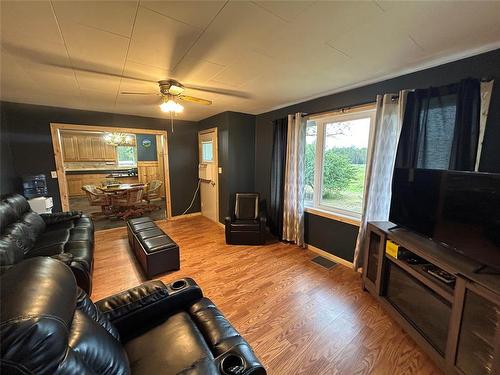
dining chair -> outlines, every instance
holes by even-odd
[[[153,200],[157,200],[161,199],[161,189],[163,182],[159,180],[152,180],[146,185],[143,200],[147,202],[147,209],[152,210],[156,209],[160,209],[161,207],[156,205],[152,205],[151,202]]]
[[[110,197],[106,194],[98,190],[95,185],[82,185],[82,189],[85,193],[88,200],[90,206],[97,206],[101,207],[101,212],[96,212],[90,214],[94,216],[108,215],[110,212],[110,208],[111,202]]]
[[[113,208],[118,210],[117,216],[125,220],[132,216],[141,216],[144,212],[144,203],[142,202],[144,190],[144,186],[140,186],[136,187],[133,187],[124,191],[125,192],[118,193],[111,196],[111,204]]]

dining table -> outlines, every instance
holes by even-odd
[[[140,187],[144,188],[147,185],[140,183],[136,184],[113,184],[105,186],[97,186],[97,189],[101,191],[106,194],[115,194],[124,192],[130,189],[134,189]]]
[[[124,205],[115,206],[113,202],[115,198],[121,199],[120,195],[126,194],[127,191],[133,189],[144,189],[146,186],[146,184],[140,183],[136,183],[132,184],[111,184],[103,186],[97,186],[96,188],[101,191],[105,194],[110,197],[109,201],[110,203],[108,207],[108,214],[105,216],[120,217],[125,219],[132,215],[136,215],[137,214],[142,215],[143,209],[136,208],[134,204],[123,206]]]

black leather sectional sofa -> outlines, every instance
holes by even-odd
[[[91,294],[94,245],[94,227],[91,219],[80,212],[74,211],[40,215],[32,211],[27,201],[23,196],[16,194],[2,196],[0,203],[0,273],[25,259],[40,256],[54,257],[70,266],[80,287],[89,294]]]
[[[65,375],[69,374],[92,375],[96,374],[201,375],[266,375],[265,371],[248,344],[231,325],[209,299],[203,297],[201,290],[192,279],[186,278],[166,285],[159,281],[151,281],[94,303],[88,297],[76,284],[70,269],[64,263],[45,257],[39,257],[22,262],[5,272],[0,279],[1,291],[0,338],[0,373],[7,374]]]

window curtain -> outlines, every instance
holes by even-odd
[[[408,95],[407,104],[396,163],[396,167],[407,168],[446,169],[473,171],[475,167],[477,155],[480,129],[480,111],[481,107],[480,80],[468,78],[454,84],[438,87],[416,90]]]
[[[295,243],[300,246],[304,246],[304,171],[305,149],[305,133],[306,123],[301,113],[288,116],[287,144],[284,191],[283,224],[283,240]]]
[[[270,200],[269,221],[270,232],[282,240],[283,228],[283,216],[284,194],[285,168],[286,160],[287,142],[288,118],[283,118],[273,121],[273,142],[271,168]]]
[[[481,99],[480,122],[479,137],[477,154],[476,158],[475,171],[482,171],[480,168],[481,155],[482,151],[482,146],[484,138],[488,116],[492,90],[494,85],[494,80],[487,81],[481,82]]]
[[[408,91],[402,91],[398,94],[388,94],[377,96],[375,123],[370,128],[370,141],[368,149],[368,162],[365,180],[365,189],[363,199],[363,209],[353,262],[355,270],[362,266],[365,243],[366,228],[369,221],[387,221],[389,217],[392,179],[398,143]]]

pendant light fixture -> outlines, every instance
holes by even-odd
[[[172,133],[174,132],[173,123],[173,119],[175,114],[182,113],[184,109],[184,107],[183,106],[175,101],[173,96],[169,94],[162,97],[162,103],[160,104],[160,108],[162,112],[169,113],[171,121]]]

